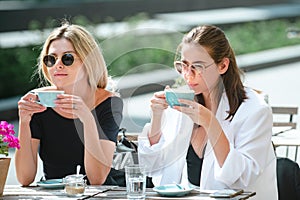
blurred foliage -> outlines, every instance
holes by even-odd
[[[141,12],[133,16],[125,17],[124,20],[125,21],[132,24],[136,24],[142,21],[147,20],[149,19],[149,15],[148,14],[144,12]]]
[[[176,52],[177,45],[180,43],[183,33],[167,33],[160,30],[155,30],[155,32],[150,32],[151,30],[144,29],[142,30],[135,30],[108,38],[98,38],[105,59],[109,70],[109,74],[114,77],[124,75],[149,71],[166,67],[173,67],[173,63]],[[223,28],[236,54],[238,55],[292,45],[300,44],[300,38],[288,39],[286,30],[290,27],[300,27],[300,17],[292,20],[285,19],[245,23]],[[33,77],[36,64],[36,60],[39,54],[41,46],[32,46],[0,49],[0,78],[1,82],[0,87],[0,98],[5,98],[18,95],[22,95],[32,88],[37,87],[37,77]],[[56,26],[60,23],[56,20],[49,18],[47,24],[43,25],[36,21],[31,22],[30,29],[37,30]],[[91,21],[82,16],[72,18],[73,23],[79,24],[92,27]],[[139,16],[126,19],[132,24],[136,24],[139,19],[146,19],[147,15],[142,12]],[[106,19],[110,22],[114,19]]]
[[[37,30],[50,29],[60,26],[60,25],[63,21],[67,20],[75,24],[85,26],[89,25],[90,26],[94,25],[87,17],[82,15],[77,15],[79,16],[70,17],[66,17],[62,19],[56,19],[50,16],[46,19],[45,20],[45,24],[43,24],[39,21],[37,20],[33,20],[29,23],[28,28],[30,30]]]
[[[37,86],[37,79],[33,77],[33,72],[35,67],[37,56],[38,58],[39,51],[38,47],[32,46],[26,47],[19,47],[6,49],[0,48],[0,63],[1,69],[0,78],[1,82],[0,87],[0,98],[5,98],[18,95],[23,95],[27,91]]]
[[[182,33],[172,33],[150,34],[139,33],[139,29],[134,31],[130,32],[113,37],[100,42],[100,45],[103,50],[103,54],[107,64],[110,76],[120,76],[135,73],[145,72],[153,70],[164,67],[173,67],[173,63],[174,57],[178,43],[182,37]]]
[[[225,30],[225,32],[229,40],[237,55],[255,52],[269,49],[287,46],[292,45],[300,44],[300,38],[296,38],[290,39],[287,38],[287,30],[291,27],[300,27],[300,18],[292,20],[285,19],[255,22],[251,22],[234,26]]]

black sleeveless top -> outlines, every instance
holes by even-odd
[[[188,150],[186,158],[187,166],[187,170],[188,178],[189,182],[193,184],[193,185],[200,186],[200,181],[202,166],[203,162],[203,158],[199,158],[194,149],[192,145],[193,144],[190,144]],[[199,95],[195,95],[195,101],[203,105],[205,104],[204,101],[202,94],[197,94]],[[205,146],[203,151],[204,152],[205,150]]]
[[[45,178],[48,179],[62,178],[68,175],[76,173],[76,166],[81,164],[81,174],[85,174],[84,161],[84,148],[83,125],[79,119],[71,119],[65,118],[56,113],[53,109],[47,107],[47,110],[41,113],[34,114],[30,123],[32,137],[40,140],[39,154],[43,163],[43,170]],[[123,101],[118,97],[109,97],[95,108],[92,112],[98,129],[99,139],[109,140],[115,143],[117,139],[117,136],[122,118]]]
[[[199,158],[197,154],[196,154],[192,145],[193,144],[190,144],[188,150],[187,157],[186,155],[187,169],[188,179],[190,183],[194,184],[192,185],[200,186],[200,181],[202,166],[203,162],[203,158]]]

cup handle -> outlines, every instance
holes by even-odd
[[[28,92],[35,95],[36,95],[37,99],[36,97],[36,100],[33,101],[36,103],[42,105],[36,92],[32,91]]]

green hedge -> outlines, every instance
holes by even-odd
[[[33,77],[33,72],[35,68],[37,56],[38,56],[39,52],[38,48],[34,46],[28,46],[26,47],[21,47],[0,49],[0,66],[1,70],[0,77],[0,98],[5,98],[23,94],[27,91],[37,86],[37,79]]]
[[[125,75],[129,73],[136,73],[148,71],[164,67],[172,67],[177,46],[181,39],[183,33],[142,34],[135,32],[131,32],[103,40],[99,37],[99,42],[102,48],[105,59],[108,65],[109,73],[112,77]],[[257,22],[253,22],[242,24],[232,26],[224,29],[237,55],[286,46],[300,44],[300,38],[288,39],[286,30],[290,27],[300,27],[300,18],[292,20],[276,20]],[[0,76],[0,99],[24,94],[27,91],[37,86],[37,77],[33,76],[36,64],[36,60],[40,51],[40,45],[32,46],[0,49],[0,67],[1,71]]]
[[[256,22],[252,22],[238,25],[239,26],[234,26],[226,30],[225,31],[237,55],[255,52],[269,49],[282,47],[292,45],[300,44],[300,38],[293,38],[291,39],[287,38],[287,30],[294,27],[300,29],[300,17],[292,20],[285,19]]]

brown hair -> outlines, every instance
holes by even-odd
[[[240,76],[244,74],[237,65],[234,52],[229,43],[223,31],[219,28],[215,26],[203,25],[193,29],[187,34],[183,37],[182,42],[179,46],[178,50],[182,49],[181,48],[182,44],[187,43],[191,43],[198,44],[202,46],[207,50],[209,54],[216,64],[220,63],[224,58],[228,58],[230,62],[227,71],[221,75],[221,79],[226,92],[227,97],[229,101],[230,110],[228,111],[228,115],[226,119],[232,119],[242,102],[247,98],[245,90]],[[221,95],[223,89],[219,91]]]

